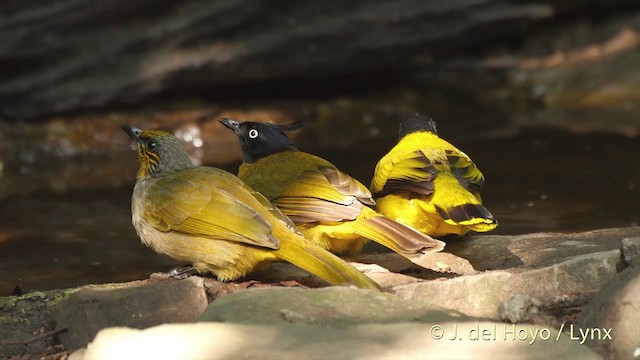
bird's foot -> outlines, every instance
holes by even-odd
[[[177,267],[167,272],[157,273],[152,274],[152,277],[157,278],[167,278],[178,279],[178,280],[187,278],[195,274],[196,272],[193,266],[186,266],[182,267]]]

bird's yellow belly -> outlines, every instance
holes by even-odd
[[[161,232],[151,226],[147,227],[140,224],[139,234],[143,243],[159,253],[164,254],[177,260],[191,265],[200,273],[212,273],[222,281],[233,280],[241,277],[253,271],[258,265],[273,261],[277,259],[272,251],[267,251],[245,245],[232,242],[170,232]]]

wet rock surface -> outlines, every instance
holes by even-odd
[[[55,315],[61,301],[76,290],[71,288],[70,290],[56,290],[44,292],[35,292],[17,296],[0,298],[0,356],[6,357],[21,354],[39,354],[56,353],[65,350],[61,347],[56,347],[60,342],[55,333]]]
[[[93,286],[68,291],[46,311],[3,305],[2,325],[6,334],[16,322],[7,320],[18,316],[27,317],[19,333],[7,335],[9,339],[21,338],[30,333],[37,333],[43,319],[58,320],[52,331],[65,331],[44,337],[46,341],[27,347],[2,343],[2,354],[43,354],[47,347],[64,345],[67,352],[92,344],[84,352],[75,354],[76,358],[96,358],[134,342],[146,354],[162,348],[162,343],[148,346],[168,331],[183,330],[192,336],[171,339],[189,344],[217,333],[240,334],[259,331],[275,341],[289,337],[300,349],[295,351],[289,346],[270,350],[265,357],[322,356],[333,350],[338,358],[358,354],[369,355],[368,349],[377,349],[381,334],[397,334],[389,338],[387,357],[420,354],[452,358],[473,354],[477,359],[492,356],[539,358],[542,351],[552,357],[565,356],[585,358],[599,358],[581,343],[579,329],[605,328],[621,335],[614,341],[601,339],[584,343],[599,353],[613,358],[626,357],[633,349],[635,305],[632,295],[636,293],[637,267],[634,262],[619,274],[621,253],[640,232],[636,226],[571,234],[532,234],[517,236],[474,235],[460,240],[442,261],[456,261],[456,255],[464,255],[481,271],[463,274],[421,268],[394,254],[364,254],[350,259],[354,265],[387,288],[383,293],[342,287],[308,288],[325,286],[322,282],[290,265],[279,263],[252,276],[255,280],[237,283],[222,283],[209,278],[193,277],[185,280],[153,279],[129,284]],[[215,324],[161,326],[142,332],[124,329],[104,331],[92,343],[93,335],[108,327],[144,328],[173,322],[190,323],[197,321]],[[188,351],[224,351],[208,341],[206,345]],[[240,347],[228,354],[241,357],[250,355],[252,350],[240,351]],[[430,332],[436,324],[444,335],[439,341]],[[3,304],[15,304],[17,298],[3,298]],[[260,348],[260,339],[254,336],[255,349]],[[486,340],[470,339],[470,336],[487,336]],[[354,343],[343,349],[340,341]],[[402,345],[410,343],[413,354]],[[310,343],[308,335],[319,340]],[[448,334],[456,340],[444,340]]]

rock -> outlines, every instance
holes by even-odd
[[[463,313],[469,316],[498,319],[499,305],[517,294],[526,294],[539,299],[543,302],[549,301],[559,294],[575,292],[586,292],[601,288],[609,282],[616,274],[616,266],[619,256],[619,250],[613,250],[591,254],[579,255],[554,265],[532,269],[489,271],[478,274],[454,278],[400,285],[392,288],[396,295],[411,302],[438,305]]]
[[[459,313],[443,309],[436,305],[428,305],[406,301],[390,294],[345,287],[329,287],[320,289],[280,288],[262,288],[237,291],[212,302],[198,321],[206,321],[259,324],[293,323],[345,325],[367,323],[383,323],[409,321],[425,321],[440,322],[464,319]]]
[[[335,88],[335,80],[348,74],[356,82],[368,81],[374,71],[409,70],[413,64],[412,59],[428,49],[430,53],[454,53],[491,40],[516,38],[532,23],[551,17],[555,10],[545,2],[520,3],[503,0],[447,4],[408,1],[401,4],[391,0],[359,1],[348,6],[316,1],[306,2],[304,7],[293,1],[278,6],[246,0],[237,0],[224,3],[204,3],[192,0],[176,3],[165,0],[154,3],[152,12],[146,5],[133,8],[118,2],[106,4],[98,11],[91,1],[64,0],[53,3],[13,3],[2,6],[0,41],[3,60],[0,89],[0,112],[6,116],[35,118],[42,115],[114,104],[127,104],[160,94],[186,93],[207,90],[208,96],[250,95],[258,91],[272,93],[278,82],[293,87],[292,91],[313,89],[314,95],[320,88],[309,81],[321,83],[330,89]],[[69,28],[80,30],[69,36]]]
[[[129,357],[155,359],[257,359],[401,359],[435,358],[440,359],[524,359],[543,358],[600,359],[597,354],[562,335],[556,340],[557,334],[555,330],[526,325],[509,325],[481,321],[481,322],[426,324],[413,323],[367,324],[343,326],[296,324],[238,324],[208,323],[163,325],[144,330],[124,328],[113,328],[102,330],[84,352],[73,353],[71,360],[89,359],[93,360]],[[538,334],[534,341],[533,334]]]
[[[57,329],[69,329],[61,335],[62,342],[67,349],[75,349],[85,346],[95,335],[101,329],[114,326],[127,326],[139,328],[143,328],[165,323],[186,322],[195,321],[207,307],[208,301],[202,279],[195,277],[182,280],[172,280],[151,282],[136,286],[130,285],[120,288],[94,286],[82,288],[67,298],[60,304],[57,316]]]
[[[451,333],[453,324],[464,327],[477,322],[469,316],[497,319],[499,306],[519,294],[538,299],[542,306],[533,301],[521,302],[519,308],[538,307],[542,314],[553,317],[552,321],[540,321],[531,312],[526,312],[539,327],[529,329],[556,328],[571,321],[593,294],[615,278],[637,267],[633,265],[618,275],[616,268],[622,244],[629,248],[629,239],[640,238],[637,228],[608,229],[578,234],[532,234],[516,236],[477,235],[450,242],[452,253],[468,257],[469,262],[485,272],[467,275],[437,272],[422,268],[394,253],[364,254],[351,258],[359,269],[376,280],[382,279],[395,295],[341,287],[334,287],[312,290],[300,288],[273,288],[277,286],[324,286],[307,273],[288,264],[276,263],[267,271],[257,274],[271,279],[266,284],[256,281],[229,283],[195,277],[179,281],[172,280],[160,281],[149,280],[130,283],[93,286],[56,293],[36,293],[0,301],[1,352],[11,355],[30,353],[44,354],[48,346],[57,345],[55,337],[51,336],[25,346],[5,343],[5,338],[14,342],[31,339],[36,334],[44,334],[53,327],[46,327],[57,307],[57,331],[67,327],[69,332],[58,334],[64,345],[71,350],[83,346],[99,329],[112,326],[148,327],[162,323],[197,321],[207,305],[207,299],[216,298],[201,319],[256,325],[317,325],[321,327],[350,327],[371,324],[383,324],[412,322],[449,324],[446,331]],[[503,316],[510,319],[524,320],[527,316]],[[58,305],[58,301],[68,295],[72,295]],[[448,254],[453,261],[458,257]]]
[[[498,309],[498,313],[500,320],[512,323],[520,323],[530,321],[533,315],[538,314],[540,311],[541,302],[535,298],[525,294],[517,294],[507,301],[502,303]]]
[[[475,235],[447,244],[446,251],[468,260],[475,269],[480,271],[516,268],[537,268],[549,266],[570,259],[579,255],[620,249],[622,239],[627,238],[640,237],[640,227],[633,227],[605,229],[569,234],[557,233],[537,233],[521,235]]]
[[[621,270],[635,263],[640,263],[640,237],[636,237],[632,238],[626,238],[622,239],[621,244],[621,254],[620,263],[618,267],[620,271]]]
[[[640,266],[633,266],[628,268],[609,281],[606,287],[593,297],[576,320],[575,325],[576,329],[574,332],[580,337],[579,330],[590,333],[587,337],[586,344],[604,355],[609,359],[637,359],[640,346],[640,296]]]

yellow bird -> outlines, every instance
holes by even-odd
[[[438,136],[435,123],[431,118],[417,114],[403,121],[399,127],[399,143],[379,161],[376,167],[371,185],[377,204],[376,210],[389,217],[435,237],[451,234],[463,235],[470,230],[481,232],[491,231],[497,227],[498,223],[492,214],[483,206],[479,192],[485,180],[483,175],[473,162],[466,154]]]
[[[312,273],[332,284],[350,284],[362,288],[379,289],[377,284],[341,259],[304,239],[296,230],[294,224],[264,197],[246,185],[234,175],[214,167],[195,167],[178,139],[169,133],[158,131],[145,131],[126,125],[122,128],[136,141],[140,166],[132,197],[132,216],[133,224],[142,242],[157,252],[190,264],[200,273],[212,272],[221,280],[231,280],[244,276],[261,264],[276,260],[284,260]]]
[[[248,185],[260,192],[284,213],[291,218],[305,237],[312,242],[337,254],[357,254],[369,239],[377,242],[410,259],[418,258],[427,252],[438,251],[444,249],[444,243],[423,234],[409,227],[385,217],[365,205],[375,205],[370,192],[365,186],[322,158],[297,150],[284,132],[298,127],[299,123],[291,125],[279,125],[255,122],[240,122],[229,119],[220,119],[221,123],[236,133],[240,138],[244,159],[237,175]]]

